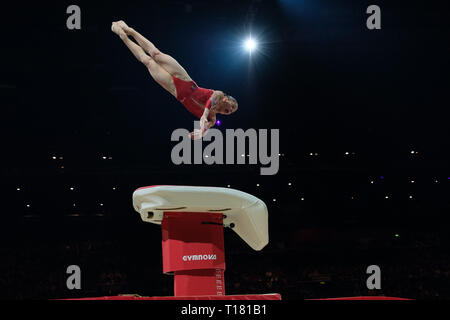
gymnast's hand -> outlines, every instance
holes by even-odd
[[[207,117],[208,116],[203,115],[200,119],[200,128],[201,132],[205,132],[211,127],[210,122]]]
[[[201,129],[194,129],[194,131],[189,134],[190,139],[195,140],[201,139],[202,137],[206,135],[206,131],[202,132]]]
[[[190,133],[190,137],[191,139],[196,140],[200,139],[204,136],[206,135],[207,131],[211,126],[211,122],[208,120],[206,116],[202,116],[200,120],[200,129],[194,129],[194,131]]]

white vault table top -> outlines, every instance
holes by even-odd
[[[233,230],[251,247],[255,250],[260,250],[269,242],[268,231],[268,211],[264,202],[256,197],[244,192],[229,188],[214,187],[181,186],[162,185],[158,186],[150,186],[137,189],[133,194],[133,207],[140,214],[143,221],[149,222],[157,224],[161,224],[164,212],[215,212],[224,214],[224,226],[233,226]]]

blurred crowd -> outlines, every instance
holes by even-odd
[[[392,245],[388,247],[331,247],[327,244],[287,247],[282,245],[272,246],[257,253],[250,249],[228,250],[226,254],[227,268],[225,273],[226,287],[226,294],[243,294],[280,293],[284,299],[308,299],[357,296],[380,295],[419,299],[450,299],[450,256],[446,246],[437,242],[419,245],[416,241],[413,245]],[[145,242],[136,243],[117,240],[89,241],[84,240],[60,243],[18,243],[8,246],[4,243],[0,250],[1,257],[0,270],[0,299],[51,299],[85,297],[125,294],[138,294],[142,296],[173,296],[173,277],[162,274],[161,250],[153,252],[155,247],[149,249]],[[77,264],[81,270],[81,290],[68,290],[65,282],[69,276],[66,272],[67,266]],[[378,265],[381,270],[381,289],[368,289],[366,285],[367,278],[371,275],[366,273],[368,265]]]

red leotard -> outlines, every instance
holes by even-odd
[[[214,91],[210,89],[201,88],[193,81],[186,81],[178,78],[174,76],[172,76],[177,93],[177,99],[193,114],[200,119],[203,114],[205,107],[207,107],[209,98],[210,98]]]

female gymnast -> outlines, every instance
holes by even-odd
[[[200,119],[200,129],[196,129],[190,133],[191,139],[199,139],[205,135],[208,129],[215,125],[217,113],[228,115],[234,112],[238,109],[238,103],[234,98],[221,91],[202,88],[197,85],[190,77],[184,68],[172,57],[160,51],[148,40],[121,20],[112,23],[111,30],[118,35],[138,60],[148,68],[150,74],[156,82],[169,92],[189,110],[193,114]],[[137,44],[130,39],[129,36],[134,38]]]

